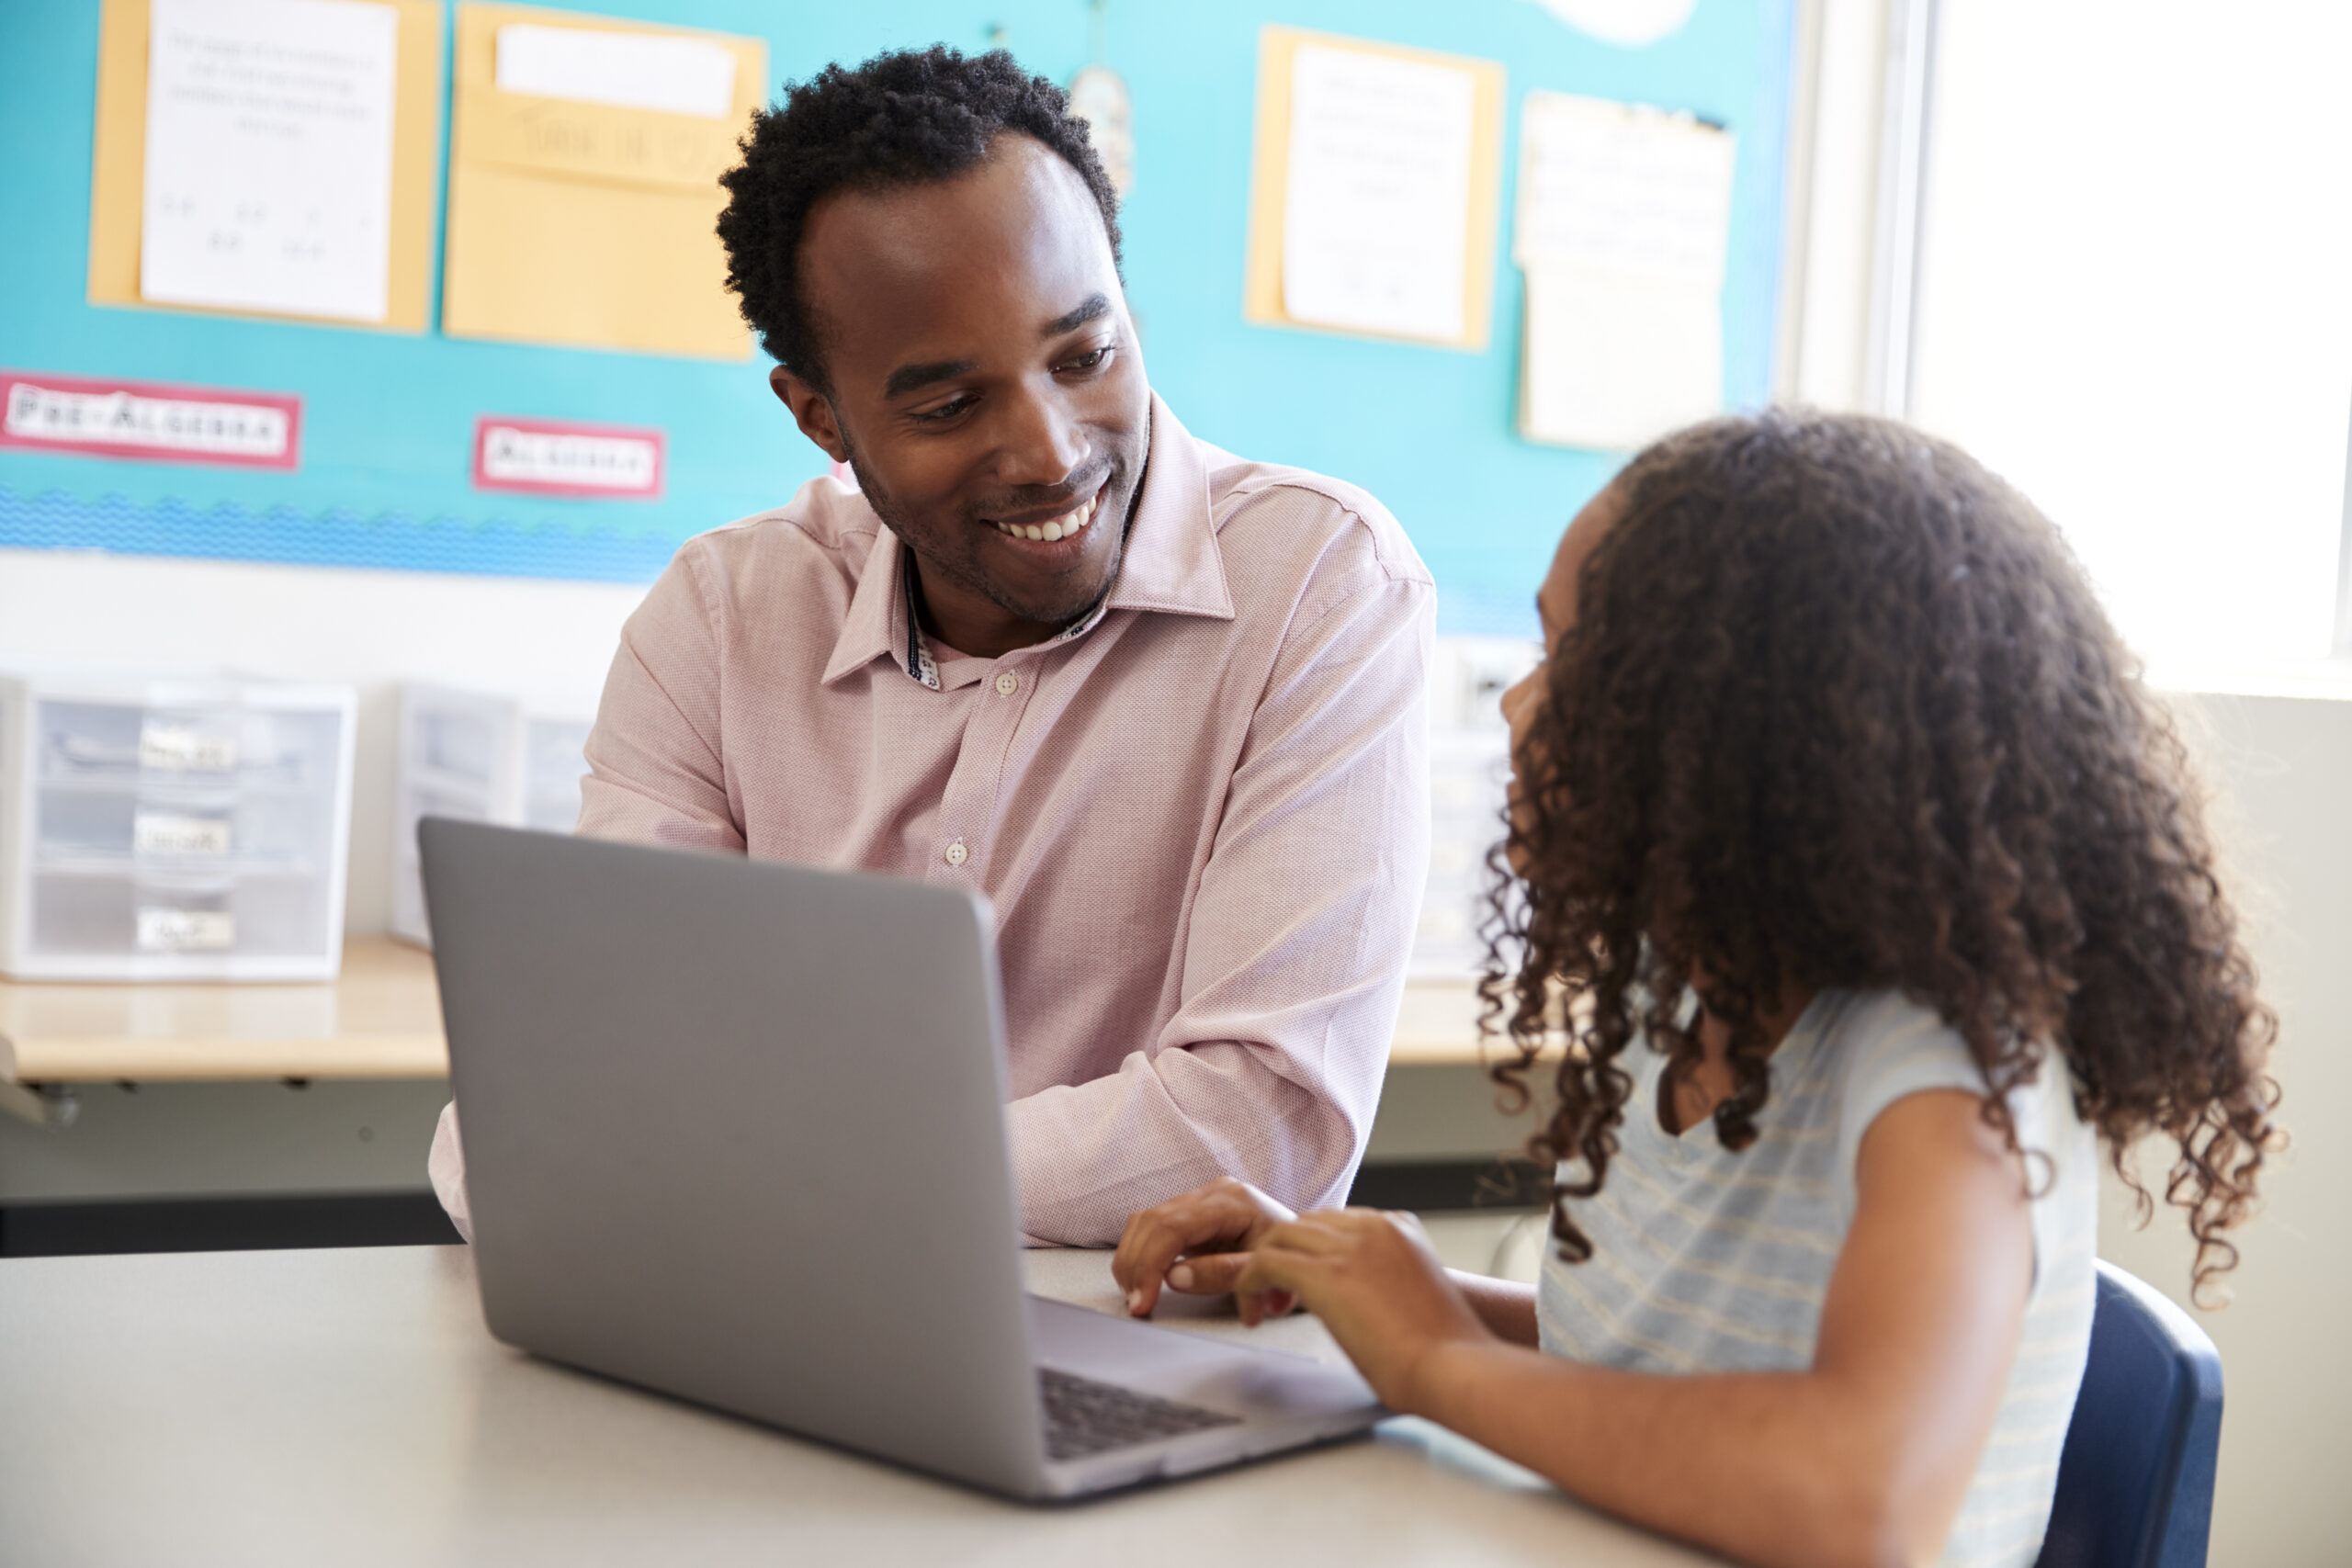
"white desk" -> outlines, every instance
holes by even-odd
[[[469,1253],[459,1247],[7,1259],[0,1270],[0,1560],[110,1565],[530,1564],[1002,1564],[1031,1568],[1226,1564],[1691,1565],[1702,1558],[1586,1511],[1529,1475],[1420,1422],[1392,1420],[1371,1439],[1095,1502],[1049,1509],[1012,1504],[544,1364],[495,1344],[481,1327]],[[1033,1288],[1107,1310],[1114,1304],[1104,1253],[1030,1254]],[[1286,1349],[1336,1355],[1318,1324],[1299,1318],[1261,1332]],[[1227,1319],[1186,1325],[1211,1334],[1247,1333]]]

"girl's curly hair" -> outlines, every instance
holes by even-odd
[[[1542,702],[1518,755],[1517,810],[1497,865],[1487,965],[1483,1026],[1517,1048],[1489,1072],[1520,1105],[1564,989],[1575,1021],[1550,1122],[1529,1144],[1537,1161],[1584,1161],[1555,1191],[1553,1231],[1570,1262],[1592,1253],[1566,1205],[1600,1190],[1634,1080],[1619,1060],[1641,1035],[1682,1068],[1701,1055],[1689,997],[1729,1027],[1734,1090],[1713,1114],[1724,1147],[1747,1147],[1769,1090],[1769,1042],[1758,1024],[1786,987],[1898,988],[1936,1010],[1962,1037],[1984,1075],[1986,1119],[2017,1146],[2004,1097],[2057,1054],[2125,1180],[2124,1149],[2154,1129],[2177,1144],[2165,1196],[2188,1210],[2200,1290],[2238,1258],[2224,1232],[2247,1216],[2266,1155],[2279,1140],[2266,1060],[2276,1033],[2221,882],[2182,741],[2109,625],[2061,536],[2029,502],[1956,448],[1885,420],[1776,412],[1696,425],[1643,451],[1611,487],[1619,513],[1580,570],[1574,619],[1549,655]]]

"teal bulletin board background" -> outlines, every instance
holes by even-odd
[[[1243,454],[1333,473],[1371,490],[1401,518],[1439,581],[1441,631],[1532,634],[1531,595],[1564,523],[1620,464],[1620,456],[1534,446],[1513,434],[1523,294],[1508,240],[1521,103],[1531,88],[1569,91],[1686,109],[1727,126],[1740,138],[1724,310],[1726,402],[1752,407],[1769,397],[1779,275],[1792,0],[1701,0],[1684,28],[1652,47],[1621,50],[1567,28],[1533,0],[1110,0],[1104,55],[1134,96],[1136,184],[1123,210],[1127,280],[1152,383],[1196,434]],[[767,391],[763,355],[736,365],[94,306],[85,300],[99,0],[25,0],[0,6],[0,367],[300,393],[306,415],[300,468],[282,473],[0,450],[0,545],[603,581],[650,581],[685,536],[780,502],[825,466]],[[1241,309],[1259,28],[1271,22],[1485,57],[1508,68],[1503,211],[1490,345],[1480,355],[1244,324]],[[970,51],[1001,41],[1031,69],[1063,82],[1090,57],[1087,0],[899,0],[873,6],[806,0],[573,0],[568,8],[764,36],[776,78],[804,79],[828,62],[936,39]],[[661,426],[670,438],[667,491],[656,502],[537,500],[473,491],[469,475],[473,422],[482,412]]]

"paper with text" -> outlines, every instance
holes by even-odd
[[[372,321],[386,320],[388,304],[397,17],[391,7],[363,0],[152,0],[139,291],[147,301]]]
[[[1636,447],[1674,427],[1719,412],[1722,403],[1721,295],[1727,257],[1736,142],[1731,134],[1681,114],[1567,95],[1532,92],[1526,103],[1514,254],[1525,273],[1527,291],[1521,413],[1521,433],[1532,441],[1609,449]]]
[[[494,83],[499,91],[719,119],[729,117],[735,94],[736,58],[726,47],[702,39],[511,23],[497,28]]]
[[[1295,52],[1283,238],[1283,309],[1291,319],[1316,325],[1444,342],[1463,337],[1476,77],[1460,67],[1304,43]]]
[[[1596,269],[1539,264],[1527,269],[1521,433],[1532,441],[1608,450],[1633,450],[1678,427],[1720,412],[1723,362],[1718,289]]]

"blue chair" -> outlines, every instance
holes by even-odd
[[[2063,1450],[2052,1510],[2038,1568],[2204,1568],[2223,1395],[2222,1371],[2216,1347],[2182,1309],[2132,1275],[2102,1261],[2098,1264],[2097,1303],[2087,1364]]]

